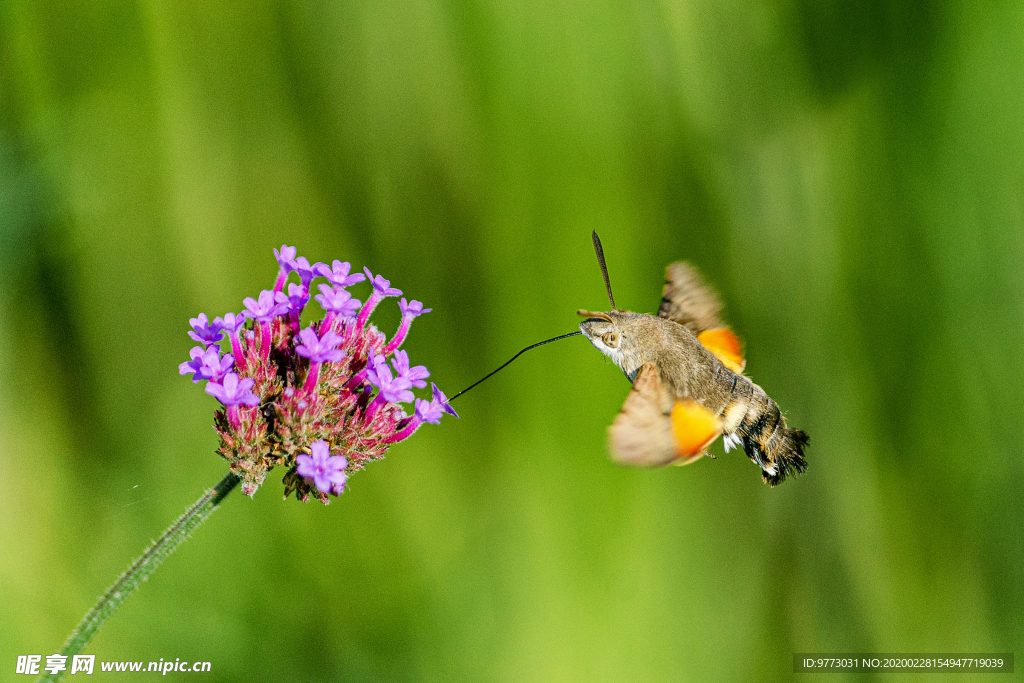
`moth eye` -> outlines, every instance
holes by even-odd
[[[608,332],[602,335],[602,340],[604,344],[612,348],[616,348],[619,344],[620,340],[620,335],[616,332]]]

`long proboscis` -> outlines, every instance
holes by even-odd
[[[602,245],[595,229],[592,233],[592,239],[596,254],[606,287],[607,292],[612,311],[617,311],[614,300]]]
[[[527,351],[540,346],[559,340],[582,334],[581,330],[558,336],[529,346],[523,349],[516,354],[509,360],[493,371],[456,394],[449,399],[450,402],[467,392],[509,365],[521,355]]]

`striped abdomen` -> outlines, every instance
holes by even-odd
[[[806,469],[807,464],[803,456],[803,450],[809,440],[808,434],[800,430],[788,428],[776,402],[767,395],[762,388],[741,375],[737,375],[731,399],[722,413],[725,448],[742,444],[745,453],[761,468],[764,481],[773,486],[784,480],[786,476],[801,473]]]

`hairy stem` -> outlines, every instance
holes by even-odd
[[[234,473],[229,473],[216,485],[207,491],[139,557],[134,561],[128,569],[107,591],[86,615],[67,640],[59,654],[67,656],[66,670],[56,674],[44,674],[39,681],[56,681],[71,670],[73,655],[80,653],[103,624],[124,601],[192,532],[209,517],[223,499],[240,481]]]

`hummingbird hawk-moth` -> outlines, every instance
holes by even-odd
[[[619,366],[634,386],[608,432],[610,453],[618,463],[644,467],[690,463],[706,455],[706,449],[721,434],[726,452],[739,445],[762,471],[763,480],[772,487],[807,468],[803,452],[809,441],[807,433],[788,427],[777,403],[743,373],[745,364],[739,339],[721,320],[721,303],[715,291],[703,281],[695,267],[681,261],[667,266],[663,297],[656,316],[616,309],[600,242],[595,231],[593,239],[612,309],[607,312],[578,311],[585,319],[579,328],[592,344]]]

